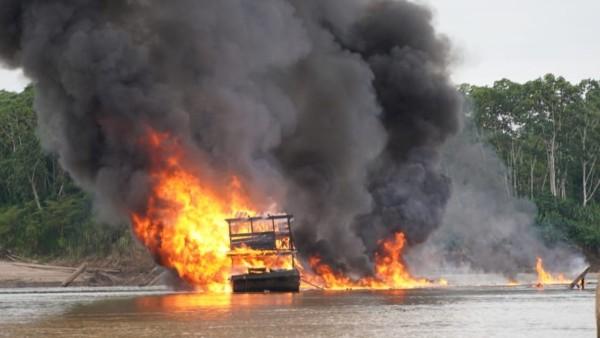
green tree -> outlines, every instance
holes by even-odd
[[[56,158],[42,151],[36,132],[36,115],[33,109],[34,92],[31,87],[19,94],[0,91],[0,247],[12,249],[26,255],[60,256],[65,255],[100,255],[109,251],[113,244],[129,238],[127,227],[112,227],[95,221],[92,211],[92,200],[74,185],[67,173],[62,170]]]
[[[579,86],[581,96],[584,102],[572,119],[574,126],[576,140],[573,151],[578,155],[581,172],[581,204],[585,207],[593,200],[600,186],[600,177],[598,171],[600,152],[600,83],[596,81],[587,80],[582,82]]]
[[[463,85],[459,88],[469,99],[471,110],[468,115],[475,123],[487,143],[491,144],[507,166],[507,193],[534,199],[539,207],[538,228],[549,241],[566,240],[575,243],[589,252],[599,255],[600,237],[600,81],[588,80],[573,85],[563,78],[549,74],[541,78],[521,84],[504,79],[489,87]]]

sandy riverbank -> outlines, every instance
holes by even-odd
[[[0,288],[29,287],[58,287],[74,273],[78,267],[85,263],[88,268],[72,282],[71,286],[147,286],[151,284],[156,285],[163,280],[157,277],[165,272],[160,266],[159,268],[143,246],[136,242],[131,247],[124,251],[115,250],[109,255],[102,257],[68,258],[59,258],[51,260],[19,256],[7,250],[0,249]]]
[[[0,261],[0,288],[33,287],[58,287],[76,271],[77,266],[68,266],[35,264],[28,262],[22,262]],[[155,266],[147,266],[131,268],[126,266],[109,267],[98,265],[94,265],[95,262],[90,262],[87,269],[76,278],[70,285],[73,286],[138,286],[157,285],[161,283],[159,276],[163,273],[162,269]]]
[[[49,270],[30,268],[18,265],[18,263],[0,261],[0,287],[15,287],[44,286],[58,286],[73,273],[71,270],[61,270],[57,269]]]

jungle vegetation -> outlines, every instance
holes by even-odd
[[[468,118],[476,125],[484,142],[491,146],[506,165],[506,193],[533,200],[538,207],[539,212],[536,224],[547,242],[565,241],[579,247],[591,256],[600,257],[600,81],[588,80],[573,84],[561,77],[548,75],[522,84],[503,79],[490,86],[461,85],[460,90],[466,97]],[[34,89],[29,87],[20,93],[0,91],[0,247],[29,256],[60,257],[100,256],[108,254],[116,248],[125,248],[132,243],[130,231],[126,225],[117,226],[100,223],[94,215],[92,198],[81,190],[61,167],[56,157],[43,151],[36,130],[36,115],[33,107]]]

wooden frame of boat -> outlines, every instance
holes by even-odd
[[[235,218],[226,220],[229,226],[230,246],[230,255],[233,265],[235,257],[246,256],[257,256],[255,252],[236,251],[241,248],[251,249],[260,252],[260,256],[290,256],[292,269],[278,270],[266,268],[249,268],[247,274],[235,275],[231,277],[233,291],[237,293],[262,292],[298,292],[300,285],[300,275],[295,266],[295,256],[296,252],[291,227],[294,216],[287,214],[269,215],[261,217]]]

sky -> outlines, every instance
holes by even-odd
[[[452,68],[452,77],[455,83],[467,83],[479,85],[491,85],[494,81],[504,78],[519,82],[535,79],[547,73],[561,75],[574,83],[586,78],[600,79],[600,0],[414,0],[428,5],[433,9],[435,16],[435,24],[439,32],[448,36],[453,44],[454,62]],[[0,67],[0,89],[16,91],[20,90],[29,83],[20,71],[10,71]]]
[[[560,75],[573,82],[588,78],[600,79],[600,0],[418,0],[430,5],[434,9],[436,25],[439,31],[450,37],[454,45],[457,62],[453,68],[453,78],[455,82],[488,85],[499,79],[506,78],[519,82],[531,80],[549,73]]]

